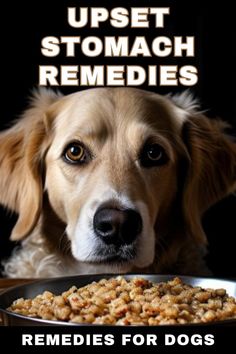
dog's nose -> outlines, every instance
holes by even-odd
[[[102,208],[97,211],[94,216],[93,224],[94,230],[97,236],[101,238],[106,244],[116,244],[114,245],[131,244],[135,240],[142,229],[142,220],[140,214],[134,210],[130,209],[125,210],[121,210],[112,208]]]

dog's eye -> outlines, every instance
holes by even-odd
[[[70,163],[79,164],[86,163],[89,157],[89,153],[88,152],[82,144],[76,142],[68,145],[64,151],[63,156],[66,161]]]
[[[141,152],[140,157],[140,162],[143,167],[150,167],[164,165],[168,160],[167,154],[166,153],[163,147],[158,144],[148,144],[146,145],[145,145]]]

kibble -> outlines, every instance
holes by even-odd
[[[13,302],[14,303],[7,309],[21,315],[51,320],[57,320],[77,323],[81,323],[115,325],[150,325],[148,326],[168,324],[207,323],[229,319],[236,318],[236,301],[234,297],[229,297],[224,289],[205,289],[185,284],[177,277],[167,282],[155,283],[139,277],[135,277],[131,280],[127,280],[121,276],[109,279],[103,279],[80,288],[74,286],[60,295],[56,295],[46,291],[32,299],[25,299],[21,298]]]

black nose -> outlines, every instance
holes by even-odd
[[[142,220],[140,214],[134,210],[130,209],[125,210],[121,210],[112,208],[103,208],[98,210],[94,216],[93,224],[94,230],[97,236],[101,238],[106,244],[113,244],[117,245],[128,244],[132,243],[135,240],[142,229]]]

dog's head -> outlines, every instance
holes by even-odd
[[[235,186],[236,172],[236,146],[223,132],[223,124],[210,120],[194,110],[194,103],[185,95],[171,98],[136,89],[122,88],[104,88],[84,91],[63,97],[44,90],[35,96],[31,107],[13,127],[0,134],[0,202],[19,213],[19,217],[11,236],[12,240],[19,240],[28,235],[36,225],[43,208],[43,193],[46,193],[51,208],[65,226],[67,236],[71,243],[71,250],[74,258],[82,262],[110,264],[122,264],[121,270],[129,270],[133,267],[145,268],[154,261],[156,245],[161,238],[176,227],[194,242],[202,243],[206,241],[201,225],[201,214],[214,203],[232,191]]]

